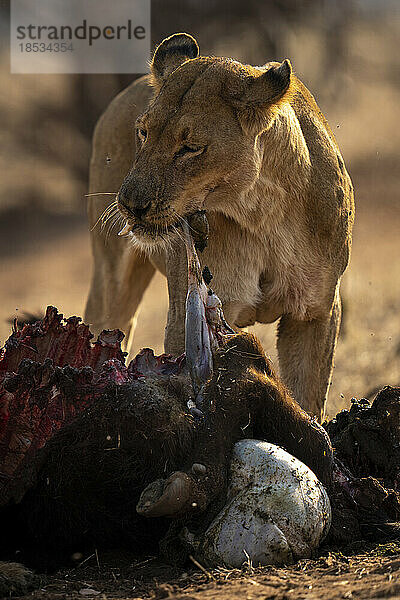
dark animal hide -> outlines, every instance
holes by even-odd
[[[325,425],[335,450],[335,461],[334,484],[331,491],[331,499],[333,511],[333,519],[330,535],[330,541],[341,546],[362,539],[375,542],[400,537],[400,492],[400,388],[387,386],[378,393],[372,404],[365,399],[358,400],[353,399],[350,410],[343,410],[333,419]]]

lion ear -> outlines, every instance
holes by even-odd
[[[165,39],[161,43],[156,49],[151,64],[151,74],[153,79],[153,83],[159,88],[170,73],[185,61],[189,59],[193,59],[199,57],[199,47],[196,41],[191,35],[184,33],[176,33]]]
[[[285,59],[280,65],[272,66],[265,72],[258,76],[249,78],[246,90],[240,100],[244,105],[256,108],[266,107],[279,101],[286,93],[290,86],[292,74],[292,68],[289,60]]]

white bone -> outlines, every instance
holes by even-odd
[[[231,464],[230,483],[226,505],[216,517],[203,536],[197,539],[186,530],[187,541],[192,545],[196,556],[207,565],[225,565],[239,569],[243,563],[251,561],[253,566],[272,564],[278,565],[287,564],[299,558],[309,558],[327,534],[331,523],[331,507],[325,488],[309,468],[284,450],[272,444],[256,440],[242,440],[235,444]]]

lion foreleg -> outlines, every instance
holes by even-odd
[[[165,352],[178,356],[184,352],[185,348],[185,328],[186,300],[188,285],[187,256],[186,249],[183,243],[177,243],[167,252],[166,259],[166,275],[168,284],[169,306],[165,333],[164,344]]]
[[[337,287],[334,300],[331,309],[325,318],[320,318],[307,321],[296,320],[289,315],[284,315],[280,321],[278,331],[278,351],[281,376],[299,404],[310,414],[315,416],[320,420],[324,419],[326,402],[332,374],[333,360],[341,319],[341,309],[339,287]]]
[[[102,240],[95,240],[98,246],[94,254],[94,267],[90,291],[85,312],[85,322],[89,324],[96,335],[104,329],[120,328],[125,334],[125,350],[131,350],[128,346],[132,339],[131,331],[132,321],[137,311],[143,295],[155,271],[154,267],[146,256],[134,250],[127,247],[121,251],[112,253]]]

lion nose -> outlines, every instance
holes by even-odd
[[[134,205],[130,207],[130,209],[133,213],[136,218],[138,219],[142,219],[142,218],[149,210],[151,204],[151,200],[147,201],[143,204],[139,205]]]
[[[123,206],[139,220],[143,218],[145,214],[149,211],[151,204],[151,200],[144,197],[140,197],[137,193],[133,192],[131,188],[124,183],[120,190],[119,199]]]

